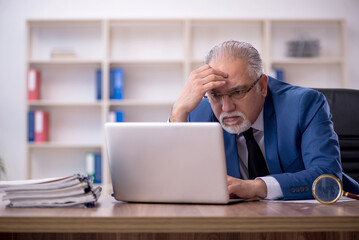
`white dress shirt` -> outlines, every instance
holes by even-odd
[[[248,169],[248,153],[246,145],[246,141],[242,133],[237,135],[237,144],[239,159],[240,171],[242,178],[246,180],[249,178]],[[266,159],[265,151],[264,136],[263,108],[256,120],[252,125],[254,137],[259,146],[264,157]],[[278,199],[283,198],[283,193],[281,189],[280,185],[276,179],[270,176],[263,177],[258,177],[264,181],[267,187],[267,195],[266,199]]]

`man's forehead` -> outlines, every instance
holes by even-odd
[[[208,65],[216,70],[222,71],[226,70],[229,72],[227,73],[234,72],[244,72],[248,73],[249,71],[248,66],[245,60],[244,60],[240,58],[227,57],[229,58],[224,58],[214,59],[208,63]]]

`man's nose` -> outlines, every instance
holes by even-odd
[[[224,95],[222,98],[222,111],[227,112],[231,112],[235,110],[235,105],[233,101],[228,95]]]

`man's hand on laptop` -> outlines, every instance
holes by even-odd
[[[249,199],[259,197],[264,199],[267,195],[267,188],[265,182],[259,178],[254,180],[245,180],[239,179],[229,176],[227,176],[228,188],[229,193],[231,198],[240,197],[238,198]]]
[[[173,106],[170,118],[170,122],[186,122],[189,113],[195,109],[199,104],[204,96],[206,92],[224,85],[228,76],[228,74],[216,70],[212,68],[207,64],[193,71],[192,71],[182,91]]]

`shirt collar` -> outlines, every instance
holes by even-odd
[[[256,130],[261,131],[263,132],[264,130],[263,115],[263,107],[259,115],[256,120],[252,125],[251,127]]]

